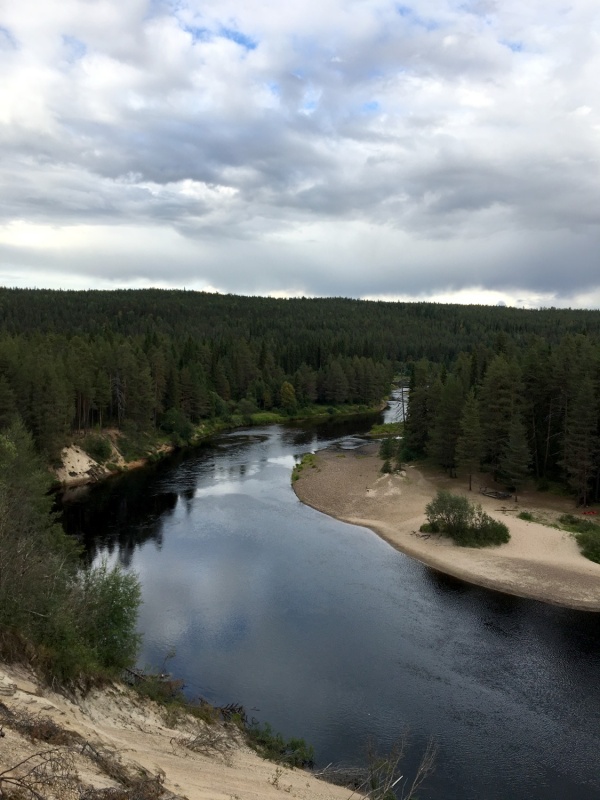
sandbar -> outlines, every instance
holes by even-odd
[[[580,610],[600,611],[600,566],[582,556],[574,538],[570,533],[549,526],[563,513],[578,513],[571,500],[538,492],[524,492],[515,503],[514,498],[501,501],[484,496],[478,491],[481,480],[489,482],[489,478],[473,477],[473,491],[469,492],[467,481],[436,474],[417,465],[409,465],[400,473],[382,474],[377,443],[369,443],[355,450],[345,450],[336,447],[317,452],[313,467],[305,466],[293,486],[300,501],[339,520],[369,528],[398,550],[432,568],[470,583],[513,595]],[[509,543],[497,547],[477,548],[461,547],[444,537],[419,535],[419,528],[425,520],[425,507],[439,489],[447,489],[480,504],[487,513],[508,525],[511,536]],[[516,515],[526,510],[549,524],[521,520]]]

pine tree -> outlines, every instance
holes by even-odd
[[[590,484],[597,468],[595,463],[599,448],[597,402],[592,379],[586,375],[581,381],[577,391],[568,409],[564,434],[564,458],[562,464],[566,474],[567,481],[576,494],[578,504],[587,505],[589,497]]]
[[[483,380],[479,395],[480,401],[480,415],[482,427],[484,448],[484,459],[493,468],[495,478],[498,473],[500,460],[507,444],[511,419],[519,411],[521,400],[521,374],[518,364],[514,361],[509,361],[502,355],[498,355],[490,363]]]
[[[456,446],[456,459],[458,470],[466,472],[469,476],[469,490],[472,490],[472,474],[479,470],[483,451],[483,438],[478,403],[473,388],[466,399],[460,422],[460,434]]]
[[[456,466],[456,446],[460,433],[460,420],[464,396],[463,385],[461,381],[453,375],[448,375],[441,390],[439,402],[433,424],[430,430],[427,453],[452,476]]]
[[[518,499],[518,491],[522,486],[527,476],[531,459],[531,454],[526,435],[526,430],[519,415],[515,414],[511,420],[508,437],[499,465],[500,472],[507,485],[515,489],[515,503]]]

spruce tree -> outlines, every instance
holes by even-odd
[[[515,494],[515,503],[518,499],[518,491],[522,486],[527,476],[531,459],[531,452],[527,441],[526,430],[519,415],[515,414],[511,420],[508,437],[499,465],[500,471],[507,485],[514,488]]]
[[[463,382],[453,375],[448,375],[442,387],[436,414],[430,431],[427,449],[428,455],[453,476],[456,465],[456,446],[460,433],[460,420],[464,396]]]
[[[585,376],[581,381],[577,391],[568,409],[564,434],[564,458],[562,464],[566,474],[567,481],[576,494],[578,504],[588,505],[590,485],[597,468],[596,459],[599,449],[597,403],[593,382],[589,376]]]
[[[469,475],[469,491],[472,491],[472,476],[474,472],[479,470],[483,451],[483,439],[479,411],[479,407],[473,388],[469,393],[465,402],[460,422],[460,434],[456,444],[456,461],[458,469],[465,472]]]

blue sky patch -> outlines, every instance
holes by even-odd
[[[374,100],[364,102],[360,109],[363,114],[370,114],[378,112],[382,109],[378,101]]]
[[[398,14],[409,21],[414,25],[418,27],[424,28],[429,31],[435,30],[440,27],[438,23],[431,19],[426,19],[417,14],[415,10],[409,6],[400,4],[396,4],[395,9]]]
[[[17,49],[17,44],[16,40],[9,29],[0,25],[0,49]]]
[[[208,41],[212,38],[209,30],[203,27],[191,26],[182,26],[185,31],[191,34],[193,42],[204,42]]]
[[[519,41],[501,40],[500,43],[514,52],[523,52],[523,43]]]
[[[243,33],[234,29],[222,27],[220,31],[221,36],[230,40],[248,50],[255,50],[258,44],[255,40]]]
[[[87,47],[85,43],[73,36],[67,35],[63,35],[62,38],[64,48],[67,60],[72,63],[84,57],[87,52]]]

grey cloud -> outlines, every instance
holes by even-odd
[[[534,13],[515,4],[511,13],[496,3],[479,0],[435,18],[425,2],[415,12],[436,25],[414,24],[378,2],[362,26],[340,6],[340,25],[297,31],[287,28],[285,12],[274,21],[230,0],[222,20],[203,5],[208,30],[232,27],[259,42],[255,51],[214,37],[197,44],[180,19],[187,3],[160,7],[160,15],[144,17],[141,5],[120,10],[108,0],[97,5],[90,23],[75,20],[56,34],[83,45],[64,61],[65,40],[56,52],[45,39],[46,52],[17,16],[6,30],[21,46],[0,52],[8,77],[10,118],[0,129],[0,224],[16,221],[65,227],[84,224],[96,229],[147,231],[162,243],[154,254],[140,241],[125,248],[118,235],[86,253],[75,247],[60,254],[4,243],[0,254],[8,276],[16,263],[43,276],[44,269],[93,279],[187,282],[192,279],[234,292],[304,291],[308,294],[424,294],[479,285],[496,289],[571,292],[599,284],[595,262],[600,226],[596,112],[591,101],[596,81],[589,31],[582,24],[567,41],[551,39],[552,8],[536,54],[516,54],[501,42],[519,31],[519,16]],[[26,58],[39,58],[40,84],[27,75]]]

